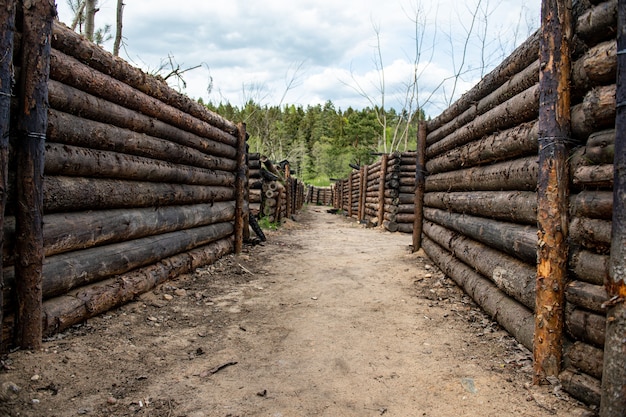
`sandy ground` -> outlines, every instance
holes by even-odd
[[[127,305],[75,327],[46,341],[41,352],[15,352],[4,357],[0,374],[0,416],[152,416],[156,417],[259,416],[588,416],[589,412],[554,386],[531,387],[531,355],[479,309],[420,252],[414,254],[409,251],[410,236],[369,229],[321,207],[309,207],[278,231],[268,233],[268,243],[247,247],[243,255],[226,257],[215,264],[169,282]]]

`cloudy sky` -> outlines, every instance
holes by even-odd
[[[437,116],[451,101],[476,83],[484,72],[495,65],[537,28],[540,14],[539,0],[242,0],[125,0],[124,17],[124,49],[119,55],[148,72],[155,72],[163,65],[162,74],[168,74],[170,58],[182,69],[201,66],[184,74],[186,88],[182,91],[196,99],[241,105],[250,99],[269,105],[284,104],[313,105],[331,100],[337,109],[358,108],[381,104],[384,90],[385,107],[405,108],[407,87],[416,72],[418,89],[417,99],[429,116]],[[114,25],[116,0],[100,0],[95,26]],[[65,0],[57,0],[59,19],[69,25],[73,16]],[[108,50],[113,49],[110,41],[103,45]],[[380,87],[384,74],[384,88]]]

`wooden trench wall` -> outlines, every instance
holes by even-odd
[[[538,249],[539,104],[540,34],[539,30],[473,88],[437,117],[422,124],[417,144],[422,143],[425,181],[418,197],[424,205],[415,212],[415,192],[416,162],[420,159],[417,153],[383,155],[376,164],[353,171],[349,177],[336,182],[334,206],[361,220],[375,219],[389,230],[411,232],[416,214],[422,230],[417,240],[430,259],[528,349],[533,350]],[[565,390],[587,404],[600,405],[605,336],[607,292],[604,287],[609,271],[613,198],[617,49],[616,42],[617,0],[601,2],[575,1],[573,11],[573,36],[571,52],[571,134],[567,141],[569,156],[569,180],[566,184],[569,237],[562,244],[567,251],[567,281],[565,289],[562,369],[558,377]],[[386,175],[381,175],[381,166],[387,164]]]
[[[28,82],[17,82],[14,90],[4,77],[12,75],[9,67],[2,67],[2,119],[3,197],[2,272],[3,276],[2,347],[18,346],[27,347],[24,337],[16,339],[29,315],[35,329],[41,315],[40,339],[119,305],[171,278],[212,262],[226,254],[240,251],[248,216],[245,126],[228,121],[168,87],[164,82],[146,74],[91,43],[56,21],[51,27],[48,76],[39,80],[43,94],[33,108],[44,109],[42,132],[23,131],[23,109],[28,105]],[[28,12],[14,3],[2,8],[2,37],[12,49],[15,80],[22,80],[29,65],[24,55],[46,43],[22,33]],[[40,283],[34,285],[35,300],[38,284],[41,312],[33,310],[17,284],[37,275],[38,267]],[[40,147],[40,152],[25,163],[24,143]],[[23,195],[40,193],[40,206],[24,204]],[[27,262],[35,267],[34,275],[17,267]],[[34,167],[34,180],[25,173],[24,166]],[[26,190],[25,183],[40,184],[39,189]],[[47,64],[45,56],[35,64],[45,69]],[[28,258],[34,253],[41,253],[39,260]],[[20,236],[26,236],[26,245],[20,245]],[[24,212],[36,213],[29,218]],[[4,16],[7,10],[15,15]]]
[[[305,202],[308,204],[320,205],[325,206],[334,206],[334,189],[331,187],[318,187],[309,185],[306,190]]]

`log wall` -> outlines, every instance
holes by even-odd
[[[326,206],[333,206],[335,200],[334,191],[332,187],[322,187],[308,186],[306,193],[306,198],[305,202],[309,204],[319,205]]]
[[[173,276],[191,271],[235,250],[237,216],[247,218],[247,178],[241,149],[245,144],[245,127],[226,120],[153,78],[87,41],[56,21],[52,28],[47,107],[43,100],[38,108],[48,109],[42,187],[43,205],[43,262],[39,279],[41,283],[43,336],[47,336],[130,300]],[[13,345],[15,311],[20,303],[14,288],[22,278],[16,268],[20,255],[16,250],[16,218],[18,198],[16,180],[17,155],[11,151],[8,164],[9,169],[2,239],[2,271],[4,283],[3,349]],[[16,74],[22,70],[18,51],[35,48],[17,35],[13,46]],[[11,125],[10,137],[12,151],[21,136],[16,126]],[[13,91],[15,110],[24,90]],[[3,124],[10,119],[3,114]],[[251,194],[256,203],[258,193]]]

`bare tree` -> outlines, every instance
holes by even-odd
[[[84,11],[85,9],[85,28],[84,35],[90,40],[94,41],[95,27],[95,15],[98,11],[97,7],[97,0],[84,0],[85,6]]]
[[[116,13],[116,29],[115,38],[113,46],[113,56],[119,56],[119,51],[121,46],[122,40],[123,18],[123,10],[125,5],[122,0],[117,0]]]

